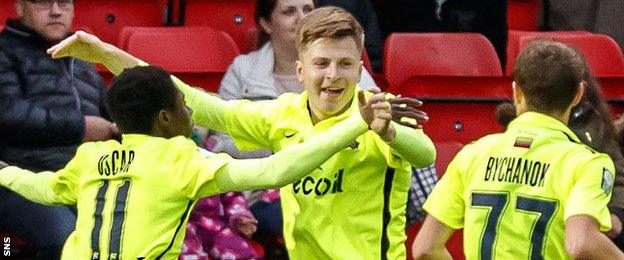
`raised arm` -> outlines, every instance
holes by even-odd
[[[260,159],[234,160],[219,171],[215,177],[218,186],[221,191],[263,189],[283,186],[293,182],[312,172],[329,158],[352,142],[360,135],[368,130],[367,125],[359,114],[353,114],[352,116],[342,121],[323,133],[304,142],[284,149],[267,158]]]
[[[36,173],[16,167],[10,166],[0,160],[0,186],[5,187],[19,194],[29,200],[38,203],[48,205],[70,205],[76,202],[76,187],[72,177],[71,169],[75,163],[73,159],[65,168],[57,172],[44,172]]]
[[[429,166],[435,161],[436,155],[436,151],[432,141],[423,131],[417,123],[412,128],[395,122],[393,122],[386,127],[377,127],[371,124],[371,129],[377,133],[381,138],[387,142],[392,149],[412,165],[418,168]],[[420,105],[420,101],[408,98],[397,98],[397,102],[389,108],[397,118],[396,114],[402,115],[418,121],[425,121],[429,119],[425,114],[414,108]],[[382,104],[381,101],[386,101],[386,97],[385,93],[379,93],[371,96],[369,104]],[[403,103],[406,105],[400,106],[399,103]]]
[[[60,58],[69,56],[94,63],[99,63],[105,66],[111,72],[116,75],[120,74],[124,69],[139,66],[146,66],[148,64],[111,44],[105,43],[95,36],[82,31],[78,31],[73,35],[47,50],[53,58]],[[225,131],[224,127],[225,109],[230,105],[218,97],[206,92],[188,85],[175,77],[171,77],[174,83],[185,95],[185,103],[194,110],[193,119],[196,124],[219,131]]]

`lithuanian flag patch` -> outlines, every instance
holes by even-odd
[[[533,138],[528,137],[524,137],[520,136],[522,137],[517,137],[515,142],[514,147],[527,148],[527,149],[530,148],[533,141]]]

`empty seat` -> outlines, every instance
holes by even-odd
[[[98,37],[107,42],[114,44],[118,42],[118,36],[124,26],[162,26],[168,24],[169,12],[169,0],[90,0],[88,1],[77,1],[75,4],[75,23],[92,28]]]
[[[181,30],[177,28],[162,28],[146,31],[135,32],[129,36],[127,46],[128,52],[139,57],[152,64],[161,66],[190,84],[201,87],[212,92],[216,92],[223,75],[232,61],[239,53],[236,45],[230,36],[224,32],[207,27],[201,28],[191,28],[187,30]]]
[[[524,31],[510,30],[508,33],[507,47],[506,49],[507,59],[507,63],[505,67],[505,71],[506,75],[511,76],[513,73],[513,67],[514,61],[520,51],[520,39],[523,37],[534,37],[555,38],[559,36],[580,35],[590,35],[593,33],[586,31]]]
[[[554,38],[558,41],[565,43],[578,49],[583,53],[592,71],[596,77],[619,77],[624,76],[624,60],[621,50],[615,41],[607,35],[595,34],[590,35],[559,35]],[[524,36],[520,40],[520,50],[536,37]]]
[[[411,77],[418,76],[501,76],[502,72],[499,60],[491,43],[483,35],[472,33],[393,33],[387,38],[384,50],[384,75],[391,88],[396,87]]]
[[[388,92],[419,98],[425,102],[422,109],[429,114],[430,121],[424,124],[425,129],[432,129],[427,132],[435,142],[454,142],[467,143],[484,135],[502,130],[501,126],[495,121],[494,112],[497,103],[511,99],[511,81],[503,77],[499,61],[491,44],[486,38],[479,34],[409,33],[411,34],[393,34],[387,40],[384,55],[384,75],[389,84]]]
[[[539,0],[509,0],[507,8],[507,21],[509,30],[534,31],[538,30],[538,23],[541,1]]]
[[[240,50],[245,53],[253,49],[253,46],[249,46],[249,40],[248,31],[255,29],[254,11],[255,9],[255,1],[251,0],[182,0],[184,8],[184,26],[208,26],[228,33],[235,41],[238,45]]]

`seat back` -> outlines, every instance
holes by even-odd
[[[384,50],[384,75],[390,88],[398,86],[406,80],[415,76],[502,76],[501,64],[492,45],[483,35],[472,33],[393,33],[387,38]]]
[[[536,31],[538,30],[538,23],[541,1],[539,0],[509,0],[507,7],[507,21],[509,30]]]
[[[233,60],[239,53],[237,46],[229,35],[224,32],[207,27],[200,28],[190,28],[186,30],[178,28],[162,28],[136,32],[130,35],[127,42],[127,52],[137,56],[152,64],[161,66],[191,84],[199,86],[211,92],[217,91],[222,77]]]
[[[584,55],[593,73],[597,77],[617,77],[624,76],[624,58],[621,50],[617,43],[610,37],[606,35],[596,34],[592,34],[590,35],[564,35],[555,37],[556,40],[567,44],[581,51]],[[524,48],[527,44],[536,37],[525,36],[520,38],[520,49]]]
[[[183,0],[184,10],[184,26],[209,26],[218,30],[224,31],[230,35],[238,45],[243,54],[253,49],[253,46],[247,46],[249,37],[248,31],[256,28],[254,17],[255,1],[251,0]]]
[[[506,50],[507,59],[507,63],[505,67],[505,73],[509,76],[513,75],[513,69],[514,61],[520,51],[520,39],[524,37],[534,37],[555,38],[559,36],[590,35],[593,33],[586,31],[524,31],[510,30],[508,33],[507,47]]]
[[[75,4],[75,17],[74,22],[93,29],[95,34],[104,41],[115,44],[119,41],[118,37],[123,27],[128,26],[162,26],[169,23],[170,3],[168,0],[89,0],[87,1],[77,1]]]

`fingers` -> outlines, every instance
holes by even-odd
[[[418,107],[422,106],[423,102],[419,100],[414,98],[404,97],[397,97],[389,100],[390,103],[393,104],[405,104],[406,106],[413,107]]]
[[[408,117],[416,119],[420,121],[422,121],[427,122],[429,119],[428,115],[424,112],[420,110],[409,108],[397,108],[393,106],[392,109],[393,116],[395,119],[399,119],[402,117]]]
[[[70,53],[69,48],[70,45],[78,40],[78,38],[77,33],[65,39],[64,40],[48,49],[47,52],[53,58],[60,58],[64,57],[69,56]]]
[[[366,91],[368,91],[372,93],[376,94],[381,92],[381,89],[379,87],[375,86],[371,87],[371,88]]]
[[[358,102],[360,107],[365,107],[367,104],[365,97],[364,91],[360,90],[358,92]]]

